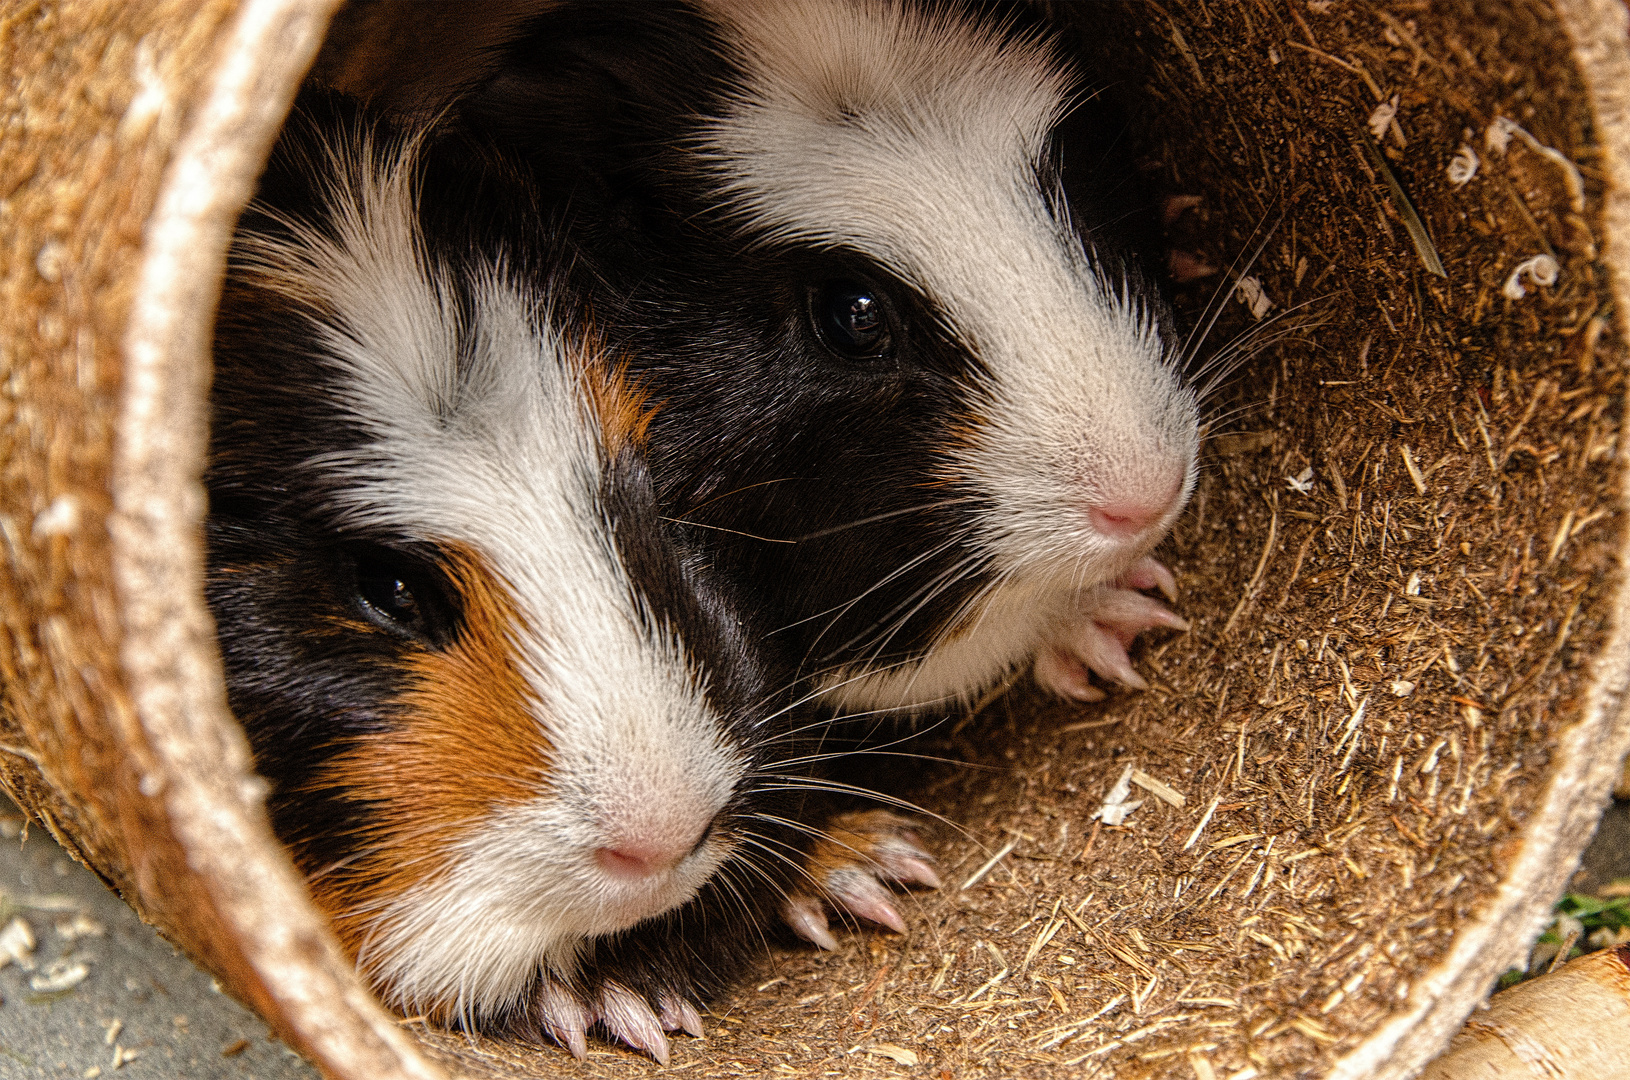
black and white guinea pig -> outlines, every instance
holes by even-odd
[[[234,245],[216,334],[207,587],[224,658],[231,704],[271,785],[270,817],[346,948],[388,1005],[447,1024],[550,1035],[581,1056],[592,1028],[667,1060],[666,1030],[701,1031],[697,1006],[753,964],[762,926],[786,918],[805,936],[826,935],[826,905],[901,929],[883,881],[938,883],[907,822],[877,810],[817,820],[810,743],[783,706],[785,677],[739,607],[663,529],[644,461],[652,406],[596,343],[558,271],[561,258],[529,186],[461,141],[395,131],[339,98],[306,98],[286,130]]]
[[[1199,410],[1157,291],[1113,226],[1147,194],[1110,163],[1119,120],[1089,93],[1032,12],[910,0],[700,0],[652,4],[576,3],[536,17],[459,108],[465,120],[528,157],[619,305],[600,304],[598,325],[630,356],[631,376],[661,404],[651,425],[652,464],[664,510],[694,527],[842,710],[915,709],[968,697],[1030,663],[1043,686],[1078,699],[1102,697],[1089,675],[1141,687],[1126,646],[1145,629],[1188,625],[1143,589],[1175,595],[1173,575],[1149,555],[1185,505],[1194,484]]]

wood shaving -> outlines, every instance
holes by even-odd
[[[1260,279],[1253,276],[1240,277],[1235,287],[1234,294],[1236,299],[1248,309],[1253,319],[1260,321],[1275,306],[1275,302],[1269,297]]]
[[[1502,294],[1512,300],[1522,300],[1527,294],[1527,288],[1524,283],[1525,277],[1537,287],[1549,287],[1555,285],[1560,275],[1560,267],[1556,259],[1546,254],[1539,254],[1522,261],[1511,271],[1502,288]]]
[[[1134,768],[1128,764],[1099,807],[1089,820],[1096,820],[1107,826],[1120,826],[1129,815],[1143,804],[1142,800],[1128,802]]]
[[[1140,769],[1132,768],[1129,774],[1130,781],[1173,807],[1180,809],[1186,805],[1186,798],[1178,791]]]
[[[910,1049],[890,1043],[878,1043],[861,1049],[865,1054],[884,1057],[906,1066],[917,1066],[920,1062],[918,1054]]]
[[[89,976],[89,967],[83,962],[64,959],[53,962],[38,974],[30,977],[29,984],[33,990],[43,993],[53,993],[63,991],[76,986]]]
[[[1462,187],[1473,179],[1477,174],[1480,163],[1479,157],[1469,144],[1462,143],[1446,169],[1447,178],[1456,187]]]
[[[37,942],[27,921],[20,916],[14,916],[0,933],[0,969],[11,963],[15,963],[24,970],[33,971],[36,967],[32,954]]]

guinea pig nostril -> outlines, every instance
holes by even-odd
[[[626,843],[616,847],[602,847],[595,850],[594,855],[596,861],[602,869],[612,876],[627,879],[636,879],[649,877],[670,869],[683,859],[688,852],[682,850],[677,852],[659,845],[645,845],[634,843]]]
[[[1144,480],[1133,486],[1135,490],[1096,494],[1087,501],[1087,516],[1092,528],[1105,537],[1119,541],[1133,540],[1158,527],[1182,497],[1184,476],[1179,473],[1172,476],[1163,476],[1153,481]]]
[[[1089,519],[1096,530],[1114,539],[1132,539],[1164,517],[1165,505],[1156,506],[1132,502],[1121,502],[1110,504],[1092,506],[1089,510]]]
[[[688,854],[694,854],[702,848],[719,830],[722,815],[714,817],[697,837]]]
[[[715,818],[694,831],[669,823],[669,827],[638,827],[627,830],[616,830],[605,845],[594,849],[593,856],[600,868],[610,876],[627,880],[635,880],[661,875],[678,867],[703,847],[718,825]]]

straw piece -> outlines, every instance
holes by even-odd
[[[1015,837],[1006,844],[994,854],[959,887],[959,891],[965,891],[977,883],[1004,858],[1016,848],[1019,840]]]
[[[1130,782],[1144,789],[1170,805],[1180,809],[1184,807],[1186,800],[1184,796],[1166,784],[1139,769],[1133,768],[1129,774]]]

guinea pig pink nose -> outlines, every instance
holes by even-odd
[[[1089,512],[1089,518],[1097,531],[1116,539],[1132,539],[1163,517],[1164,507],[1153,507],[1133,502],[1118,502],[1105,505],[1094,505]]]
[[[623,837],[594,851],[594,857],[602,869],[613,877],[635,879],[657,875],[673,869],[698,847],[709,830],[705,827],[688,839],[641,837]]]
[[[1141,494],[1120,496],[1094,502],[1089,506],[1088,517],[1093,527],[1104,535],[1117,540],[1131,540],[1142,534],[1163,519],[1181,493],[1182,481],[1181,477],[1167,485],[1161,485],[1154,496]]]
[[[671,846],[625,842],[616,847],[602,847],[595,850],[594,855],[601,868],[614,877],[633,879],[652,876],[673,868],[683,859],[690,849],[678,850]]]

